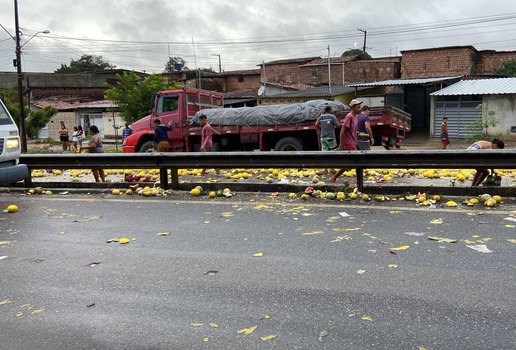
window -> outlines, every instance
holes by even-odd
[[[311,77],[314,79],[318,77],[318,71],[315,69],[313,69],[311,73]]]
[[[14,124],[11,118],[9,116],[6,109],[0,103],[0,125]]]
[[[167,112],[174,111],[178,109],[178,95],[163,95],[165,96],[160,96],[158,100],[156,111],[157,114],[161,114]]]
[[[239,83],[243,83],[244,81],[244,76],[238,76],[238,81]]]

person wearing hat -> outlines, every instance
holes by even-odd
[[[356,150],[357,138],[357,130],[358,122],[357,115],[360,114],[362,101],[356,99],[352,99],[349,104],[351,110],[345,117],[342,124],[339,140],[340,142],[339,146],[339,150],[343,150],[352,151]],[[339,169],[331,178],[332,183],[335,183],[338,177],[339,177],[348,169]]]

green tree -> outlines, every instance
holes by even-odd
[[[181,57],[169,57],[169,59],[167,63],[166,62],[165,70],[163,70],[167,73],[179,71],[188,69],[187,65],[186,67],[187,62]]]
[[[0,91],[0,95],[2,95],[3,101],[9,112],[17,124],[18,126],[19,122],[19,107],[17,90],[15,89],[1,89]]]
[[[504,63],[502,67],[495,72],[499,75],[501,75],[511,77],[516,77],[516,60],[512,60]]]
[[[92,55],[85,55],[87,54],[81,56],[81,58],[77,60],[72,59],[69,66],[65,64],[61,64],[61,67],[54,72],[57,73],[71,73],[88,72],[106,70],[111,70],[116,68],[116,66],[112,65],[104,60],[102,56]]]
[[[37,111],[31,111],[26,121],[26,131],[29,138],[35,138],[39,135],[39,130],[46,126],[49,122],[52,117],[58,113],[58,110],[51,106],[49,106]]]
[[[27,107],[25,108],[26,122],[25,120],[26,133],[29,138],[34,138],[38,136],[39,130],[47,125],[51,118],[58,112],[55,108],[48,106],[41,110],[34,111]],[[15,121],[19,126],[19,101],[16,89],[2,89],[0,92],[4,99],[4,103]],[[25,100],[25,106],[27,106],[27,100]]]
[[[164,90],[180,88],[177,82],[167,83],[164,77],[160,75],[151,75],[142,80],[133,72],[124,72],[121,74],[117,74],[117,82],[115,85],[107,84],[108,88],[105,93],[105,98],[111,100],[117,104],[119,109],[120,115],[125,122],[132,123],[141,118],[150,114],[152,110],[152,96],[158,92]]]
[[[358,56],[359,58],[364,59],[369,59],[373,58],[366,52],[363,52],[361,49],[351,49],[346,51],[340,56],[343,57]]]

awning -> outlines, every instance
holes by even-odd
[[[463,80],[438,91],[431,93],[432,96],[446,96],[481,95],[506,94],[516,94],[516,78],[498,78],[494,79]]]
[[[367,87],[388,86],[412,85],[420,85],[439,82],[449,80],[458,79],[462,77],[458,76],[453,76],[451,77],[428,78],[412,79],[394,79],[375,82],[349,84],[346,86],[353,87]]]

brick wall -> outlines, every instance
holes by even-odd
[[[292,84],[304,83],[308,83],[300,74],[301,72],[299,67],[301,63],[299,62],[293,62],[291,63],[271,64],[267,65],[266,63],[265,71],[267,82],[281,83]]]
[[[56,96],[65,96],[82,97],[88,100],[100,100],[104,99],[105,88],[30,88],[31,99],[35,99]]]
[[[475,73],[475,60],[477,52],[475,48],[471,46],[463,47],[449,47],[441,48],[406,51],[402,51],[401,79],[453,76],[463,76]]]
[[[226,77],[226,92],[230,92],[240,90],[251,89],[255,89],[260,87],[261,76],[258,74],[254,75],[231,75]]]
[[[311,66],[301,66],[297,68],[297,75],[300,80],[292,83],[299,84],[306,84],[313,85],[317,86],[323,84],[328,84],[328,65],[317,65]],[[334,85],[344,85],[343,78],[344,78],[343,73],[345,69],[345,64],[331,64],[331,83]]]
[[[335,85],[343,85],[352,82],[371,82],[399,78],[400,74],[400,58],[388,58],[390,59],[366,60],[350,60],[343,63],[331,63],[331,83]],[[271,82],[293,84],[308,84],[316,86],[328,83],[328,66],[323,64],[313,65],[296,63],[284,63],[276,65],[271,64],[266,67],[267,81]]]
[[[388,60],[363,60],[351,61],[346,63],[345,79],[347,83],[373,82],[400,78],[400,59],[392,59]]]
[[[480,51],[477,56],[477,61],[475,65],[475,73],[478,75],[485,75],[496,74],[496,71],[502,67],[504,63],[512,60],[516,60],[516,51],[508,52],[484,51]]]

